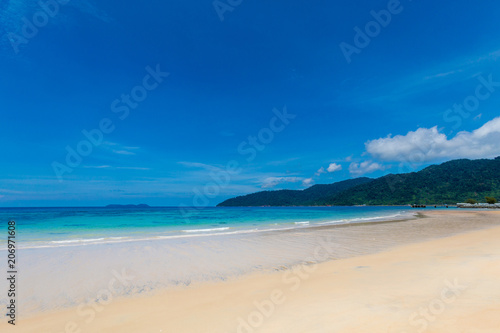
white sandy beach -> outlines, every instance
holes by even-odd
[[[405,244],[398,244],[380,252],[314,264],[295,265],[292,269],[254,272],[219,282],[200,282],[187,287],[170,288],[132,297],[113,297],[91,305],[87,304],[28,315],[20,315],[16,327],[1,322],[0,332],[277,332],[462,332],[473,333],[500,332],[500,229],[500,211],[455,211],[425,213],[430,216],[419,227],[440,234],[437,239],[419,241],[405,240]],[[332,249],[320,242],[313,252],[313,257],[303,261],[321,261]],[[463,231],[453,230],[453,236],[446,236],[443,230],[452,225],[460,225]],[[402,224],[393,223],[380,226],[398,229]],[[114,286],[110,284],[107,289],[113,291]]]

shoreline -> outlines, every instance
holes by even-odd
[[[404,220],[413,218],[415,212],[405,211],[402,214],[399,210],[395,215],[381,215],[370,217],[348,217],[344,218],[336,217],[326,218],[323,220],[313,220],[304,222],[292,221],[282,221],[275,223],[270,222],[262,225],[252,224],[247,226],[222,224],[209,226],[205,225],[196,226],[197,229],[171,229],[149,230],[150,234],[137,235],[129,234],[118,234],[117,236],[100,234],[93,235],[86,238],[64,239],[36,241],[40,243],[34,243],[22,244],[19,248],[24,250],[35,249],[65,247],[73,247],[136,242],[159,241],[172,239],[213,237],[222,236],[244,234],[257,233],[278,232],[297,229],[339,225],[348,224],[357,224],[370,223],[379,221]],[[0,246],[6,246],[1,239]],[[5,251],[7,248],[0,248],[0,251]]]
[[[307,257],[296,265],[277,267],[273,270],[253,270],[240,275],[229,276],[221,281],[199,281],[187,286],[153,290],[149,293],[123,297],[113,294],[110,302],[105,301],[94,306],[105,308],[102,312],[94,310],[95,318],[88,324],[85,319],[90,320],[91,306],[84,306],[83,311],[87,310],[87,316],[80,316],[77,312],[78,307],[70,307],[22,316],[18,320],[21,325],[16,327],[17,332],[39,331],[64,332],[67,322],[75,322],[83,331],[108,332],[137,332],[147,327],[148,331],[203,332],[237,332],[237,326],[241,324],[241,332],[251,332],[238,320],[255,311],[255,302],[262,304],[271,304],[264,301],[275,300],[276,313],[266,319],[259,332],[281,332],[280,328],[286,327],[289,332],[324,332],[321,328],[306,330],[298,330],[282,321],[286,313],[280,314],[279,308],[294,307],[313,317],[318,316],[324,311],[315,304],[320,301],[336,309],[340,304],[362,303],[367,296],[357,291],[356,296],[343,294],[339,287],[366,289],[367,295],[375,291],[368,288],[374,277],[384,280],[403,273],[393,267],[389,270],[379,270],[375,276],[369,271],[376,268],[375,262],[385,266],[398,255],[398,264],[411,270],[414,265],[432,266],[433,270],[440,270],[442,261],[435,262],[435,256],[447,259],[446,246],[456,250],[451,244],[457,239],[471,239],[476,242],[460,241],[480,253],[484,252],[484,247],[476,234],[487,240],[500,233],[500,215],[494,212],[435,211],[423,213],[430,216],[426,218],[400,222],[390,221],[370,222],[356,228],[340,228],[354,225],[335,225],[336,229],[352,230],[356,229],[367,238],[377,234],[384,237],[399,238],[401,229],[414,232],[415,228],[422,229],[421,237],[425,228],[434,236],[424,240],[408,238],[399,243],[389,244],[376,238],[370,239],[371,244],[361,254],[337,258],[325,255],[328,251],[319,252],[325,261],[308,262]],[[287,289],[301,284],[315,290],[310,296],[301,293],[301,301],[295,301],[295,291],[290,294],[290,301],[278,304],[281,299],[278,294],[271,295],[274,289]],[[321,294],[329,293],[342,293],[342,301],[330,304]],[[497,260],[500,255],[500,246],[490,244],[487,249],[496,250],[485,253]],[[127,321],[123,313],[144,318],[134,323]],[[352,284],[351,277],[365,280],[367,284]],[[329,280],[339,275],[350,277],[341,279],[332,285]],[[319,227],[322,234],[333,226]],[[204,322],[214,329],[203,330]],[[308,285],[310,280],[319,280],[318,284]],[[387,235],[387,231],[393,231],[396,235]],[[418,282],[415,276],[406,277]],[[456,226],[456,230],[449,230],[449,226]],[[418,258],[418,252],[427,253]],[[340,249],[331,248],[333,254]],[[343,233],[343,238],[353,234]],[[416,293],[410,292],[410,296],[416,297]],[[377,307],[378,303],[374,301],[373,306]],[[257,331],[251,324],[250,329]],[[474,257],[468,260],[482,259]],[[303,320],[311,320],[306,316]],[[406,253],[407,258],[400,253]],[[337,331],[342,332],[341,326]],[[460,255],[467,256],[467,252]],[[394,292],[389,288],[387,292]]]

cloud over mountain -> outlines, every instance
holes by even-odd
[[[415,131],[411,131],[404,135],[389,136],[387,137],[369,141],[365,143],[366,151],[375,159],[388,162],[404,162],[421,163],[430,162],[447,159],[468,158],[474,159],[479,158],[491,158],[500,155],[500,117],[498,117],[483,125],[483,126],[471,132],[465,131],[460,132],[452,138],[448,138],[445,134],[439,132],[437,126],[430,128],[420,128]]]

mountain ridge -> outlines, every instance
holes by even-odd
[[[359,178],[351,179],[338,182],[331,184],[317,184],[303,190],[284,190],[262,191],[228,199],[217,205],[218,207],[225,206],[311,206],[317,205],[316,200],[322,197],[329,197],[349,188],[372,181],[373,179],[366,177],[361,177]]]
[[[221,202],[218,206],[318,206],[340,205],[344,206],[359,205],[398,205],[421,204],[455,204],[459,202],[464,202],[469,198],[481,201],[485,196],[500,197],[500,156],[493,159],[479,159],[475,160],[463,159],[452,160],[439,164],[429,166],[417,172],[398,174],[390,174],[374,179],[364,177],[346,180],[330,184],[318,184],[304,190],[287,190],[263,191],[233,198]]]

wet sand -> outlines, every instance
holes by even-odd
[[[301,230],[278,235],[269,233],[242,240],[245,245],[235,250],[236,254],[245,254],[241,260],[267,263],[261,267],[245,270],[239,274],[222,274],[215,269],[215,275],[223,278],[193,280],[189,286],[163,287],[141,294],[134,291],[124,298],[118,291],[135,285],[141,270],[125,271],[115,270],[99,289],[100,301],[88,299],[81,304],[19,316],[15,329],[2,322],[0,328],[3,332],[246,332],[497,332],[500,325],[500,250],[500,211],[442,211],[424,212],[428,217],[409,221],[338,227],[325,227],[318,230]],[[303,253],[302,260],[297,260],[296,253],[279,265],[280,253],[277,249],[286,250],[298,244],[308,244],[300,248]],[[210,257],[219,260],[234,258],[224,251],[224,255]],[[236,261],[231,261],[225,266],[218,263],[215,267],[235,266]],[[250,256],[248,247],[252,250],[261,249]],[[277,242],[275,248],[268,244]]]

